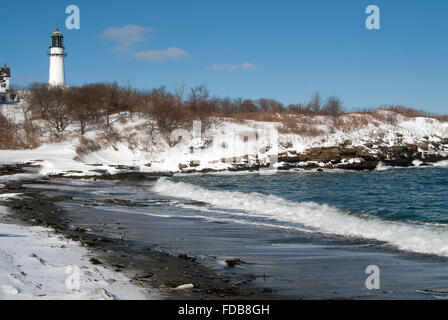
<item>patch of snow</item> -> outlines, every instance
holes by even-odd
[[[446,161],[441,161],[437,163],[434,164],[434,167],[447,168],[448,168],[448,160],[444,160]]]
[[[423,164],[423,162],[419,160],[415,160],[412,162],[413,166],[418,167],[422,164]]]
[[[13,193],[8,193],[6,194],[0,194],[0,200],[8,199],[17,198],[23,194]]]
[[[156,293],[148,294],[144,289],[132,285],[124,275],[100,266],[92,265],[89,261],[88,252],[77,243],[52,235],[52,231],[39,227],[27,227],[4,224],[0,224],[0,300],[33,300],[37,299],[68,300],[81,300],[92,299],[99,300],[122,299],[154,299],[158,297]],[[79,288],[70,280],[75,278],[79,270]],[[47,235],[46,231],[50,233],[50,239]]]
[[[349,164],[359,164],[365,162],[365,160],[361,158],[351,158],[349,159],[342,159],[341,163],[342,165]]]

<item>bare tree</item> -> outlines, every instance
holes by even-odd
[[[309,104],[309,109],[315,113],[319,113],[322,106],[322,99],[319,91],[316,91],[312,96],[310,101]]]
[[[285,108],[284,109],[284,105],[280,102],[273,99],[264,99],[264,98],[256,101],[256,103],[261,111],[269,112],[267,111],[276,112],[283,112]]]
[[[246,113],[256,112],[257,111],[257,107],[254,101],[249,99],[244,99],[239,106],[241,112]]]
[[[81,136],[85,134],[89,125],[95,125],[99,123],[101,118],[100,99],[98,88],[94,85],[85,85],[79,88],[73,87],[66,90],[66,104],[70,107],[73,121],[78,124]]]
[[[186,125],[189,118],[187,110],[176,98],[177,97],[167,91],[165,87],[161,87],[145,93],[143,100],[144,102],[140,109],[147,119],[148,126],[150,127],[151,131],[156,127],[168,143],[171,144],[170,137],[173,131]]]
[[[70,113],[71,111],[67,105],[65,99],[65,93],[63,88],[55,87],[48,87],[47,85],[35,83],[31,85],[29,93],[26,97],[28,104],[34,115],[47,121],[58,133],[62,133],[72,122]]]
[[[121,111],[125,111],[123,100],[124,95],[122,91],[117,82],[112,82],[114,83],[98,84],[97,83],[96,87],[99,105],[101,109],[102,114],[104,115],[107,127],[111,126],[111,116]]]
[[[337,117],[339,115],[344,112],[343,104],[341,100],[338,97],[334,96],[330,96],[327,100],[322,112],[333,117]]]
[[[203,121],[211,116],[216,112],[218,108],[219,101],[216,97],[211,97],[209,92],[207,88],[203,85],[191,89],[190,95],[189,95],[187,100],[185,101],[185,105],[189,110],[194,117]]]

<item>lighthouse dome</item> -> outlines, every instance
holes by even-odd
[[[55,33],[54,31],[51,36],[54,37],[55,35],[55,37],[59,36],[63,37],[63,34],[58,30],[60,29],[56,29]]]

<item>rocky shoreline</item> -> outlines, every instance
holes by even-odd
[[[276,297],[269,288],[255,288],[249,284],[254,280],[253,275],[231,276],[232,271],[222,275],[212,271],[209,266],[201,264],[195,257],[191,257],[186,254],[175,256],[156,247],[148,247],[134,241],[130,241],[119,237],[109,237],[87,231],[80,227],[73,227],[72,221],[64,217],[64,209],[57,204],[65,200],[73,200],[60,197],[52,197],[44,194],[44,189],[29,189],[23,186],[24,183],[40,184],[46,182],[41,180],[29,180],[21,182],[14,182],[1,189],[2,193],[22,194],[21,198],[10,198],[1,204],[12,209],[13,214],[1,219],[3,223],[10,223],[31,226],[39,226],[54,229],[54,234],[61,235],[65,238],[78,242],[90,252],[90,262],[95,265],[100,265],[122,273],[128,277],[133,284],[145,288],[150,292],[155,289],[165,299],[198,299],[202,300],[237,299],[272,299]],[[9,166],[10,172],[20,172],[20,167]],[[192,284],[192,288],[178,290],[177,287]],[[133,205],[130,203],[120,203],[115,205]],[[109,204],[115,204],[111,200]]]
[[[302,170],[339,169],[357,171],[367,170],[372,171],[376,169],[381,165],[389,167],[401,167],[422,166],[428,166],[441,161],[448,160],[448,138],[444,138],[437,142],[427,140],[418,144],[400,144],[392,146],[386,146],[379,143],[369,143],[363,146],[353,146],[352,141],[348,140],[339,146],[310,148],[299,154],[293,147],[292,143],[285,143],[281,145],[282,149],[287,150],[278,154],[278,162],[276,166],[278,170]],[[230,168],[223,170],[216,170],[207,168],[198,170],[201,161],[195,161],[185,164],[180,164],[179,168],[182,173],[207,173],[227,171],[257,171],[263,168],[269,167],[270,163],[261,163],[256,156],[246,155],[242,157],[236,157],[228,159],[221,159],[220,163],[230,163]]]
[[[339,146],[310,148],[301,154],[294,150],[291,144],[283,144],[284,151],[278,154],[276,168],[281,171],[294,170],[307,170],[338,169],[354,171],[375,170],[380,166],[393,167],[429,166],[438,162],[448,160],[448,137],[438,142],[427,141],[419,144],[408,144],[389,146],[370,144],[363,146],[353,146],[351,141],[346,141]],[[67,171],[57,174],[50,175],[50,177],[61,177],[73,179],[92,179],[133,181],[146,180],[156,180],[162,177],[170,177],[177,173],[191,174],[200,173],[259,171],[270,167],[270,163],[260,162],[257,156],[246,155],[241,157],[224,158],[214,162],[228,163],[227,169],[202,168],[201,161],[194,161],[184,164],[179,164],[179,171],[143,172],[137,167],[119,165],[109,166],[119,173],[110,174],[104,164],[92,164],[88,166],[103,168],[90,170],[90,174],[86,175],[75,171]],[[34,163],[27,163],[20,166],[35,168],[39,166]]]
[[[372,142],[362,146],[354,146],[349,140],[338,146],[310,148],[301,153],[294,150],[291,143],[280,144],[283,151],[278,154],[277,162],[274,166],[280,171],[295,170],[307,170],[338,169],[354,171],[375,170],[380,166],[395,167],[430,166],[438,162],[448,160],[448,138],[441,138],[439,142],[427,141],[416,144],[399,144],[391,146],[387,146]],[[201,173],[259,171],[265,168],[269,168],[271,164],[265,161],[260,161],[256,155],[246,155],[240,157],[224,158],[212,162],[227,164],[226,169],[216,169],[202,164],[200,160],[178,165],[179,171],[143,171],[137,166],[93,164],[85,164],[93,168],[87,173],[82,171],[70,170],[48,175],[51,178],[86,179],[114,180],[133,181],[150,180],[154,181],[162,177],[170,177],[178,173],[188,174]],[[0,165],[0,176],[27,173],[39,173],[41,159],[24,163]],[[110,174],[108,168],[112,169]]]
[[[322,167],[329,169],[362,170],[375,170],[381,162],[384,166],[397,167],[407,167],[414,166],[416,162],[421,166],[425,166],[448,159],[448,139],[444,139],[441,143],[435,142],[428,142],[418,145],[414,144],[410,144],[387,147],[388,146],[379,146],[373,149],[373,144],[364,146],[351,146],[351,141],[347,141],[342,146],[323,148],[324,147],[307,149],[304,154],[296,154],[290,152],[284,153],[279,155],[279,162],[284,163],[281,169],[286,170],[294,168],[312,169]]]

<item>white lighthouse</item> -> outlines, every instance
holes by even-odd
[[[64,60],[67,55],[64,47],[63,40],[63,36],[61,32],[57,29],[51,36],[50,53],[49,51],[48,55],[50,59],[49,80],[49,85],[55,87],[65,87],[65,71]]]

